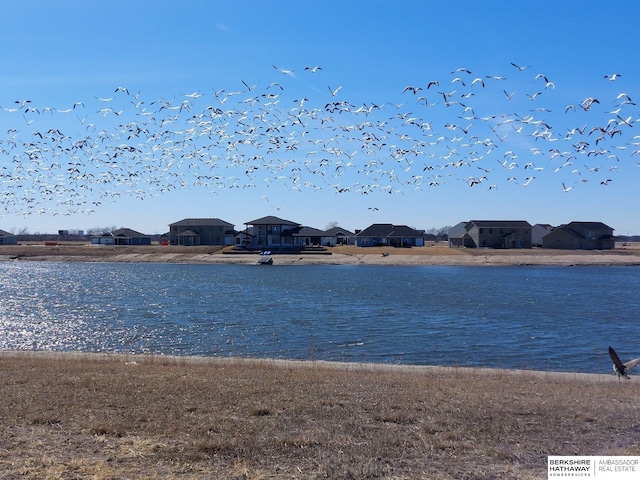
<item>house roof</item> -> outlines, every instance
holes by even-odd
[[[188,229],[177,234],[178,237],[200,237],[200,234],[197,233],[190,229]]]
[[[130,238],[137,237],[147,237],[148,235],[143,234],[134,230],[127,228],[121,228],[111,232],[111,235],[115,237],[126,237]]]
[[[252,221],[245,222],[245,224],[250,225],[281,225],[298,226],[301,224],[286,220],[273,216],[266,216]]]
[[[302,226],[283,232],[283,236],[302,237],[312,237],[325,236],[326,232],[325,231],[306,226]]]
[[[571,222],[568,224],[563,224],[555,228],[549,235],[558,233],[559,231],[574,237],[584,239],[585,237],[581,234],[586,230],[609,230],[613,233],[613,229],[601,222]],[[599,239],[609,239],[614,237],[610,234],[599,235]],[[573,229],[577,226],[581,226],[578,231]]]
[[[187,218],[174,223],[169,225],[170,227],[177,226],[189,227],[210,226],[221,226],[234,228],[234,225],[218,218]]]
[[[613,229],[605,224],[601,222],[589,222],[573,221],[565,225],[569,227],[574,226],[579,226],[585,229],[597,230],[604,229],[608,229],[613,231]]]
[[[333,227],[325,232],[325,236],[352,236],[355,234],[354,233],[340,227]]]
[[[379,224],[373,224],[366,228],[355,236],[362,237],[422,237],[425,232],[416,230],[405,225]]]
[[[4,230],[0,230],[0,236],[5,237],[14,237],[15,235],[5,231]]]
[[[240,235],[242,234],[250,236],[255,236],[254,227],[252,226],[236,232],[236,235]]]
[[[518,220],[471,220],[468,224],[472,224],[480,228],[532,228],[528,221]]]
[[[388,235],[391,236],[414,237],[415,236],[421,237],[424,235],[424,231],[414,229],[405,225],[393,225],[393,231]]]
[[[459,223],[449,228],[447,234],[449,238],[458,238],[467,235],[467,229],[466,231],[467,222],[459,222]]]

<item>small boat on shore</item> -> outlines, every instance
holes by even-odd
[[[261,252],[260,255],[258,262],[259,265],[273,265],[273,259],[271,256],[271,252],[269,251],[264,251],[266,252]]]

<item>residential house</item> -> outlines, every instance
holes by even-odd
[[[234,240],[234,244],[236,248],[245,248],[250,246],[254,244],[254,240],[253,227],[248,227],[244,230],[236,233]]]
[[[576,221],[561,225],[555,228],[542,239],[542,245],[544,248],[567,249],[584,249],[588,250],[593,249],[607,250],[614,249],[615,245],[615,240],[613,236],[613,229],[601,222],[579,222]]]
[[[128,228],[121,228],[112,232],[111,233],[115,240],[115,245],[151,245],[151,237],[149,236]]]
[[[472,238],[469,234],[467,230],[467,224],[470,222],[460,222],[448,230],[448,241],[450,247],[467,247],[472,248],[476,246]]]
[[[472,220],[465,223],[460,223],[453,227],[449,231],[449,245],[452,247],[465,247],[478,248],[482,247],[495,248],[531,248],[532,244],[532,226],[526,221],[516,221]]]
[[[401,247],[424,246],[424,231],[411,228],[405,225],[396,225],[384,223],[386,224],[374,224],[357,233],[354,237],[354,245],[361,247],[380,246]]]
[[[543,243],[543,237],[553,230],[553,226],[549,224],[535,224],[532,228],[532,245],[534,246],[541,247]]]
[[[18,242],[18,238],[17,236],[3,230],[0,230],[0,245],[16,245]]]
[[[247,248],[292,249],[308,248],[314,246],[320,246],[327,232],[273,216],[268,216],[247,222],[245,232],[251,232],[251,243],[246,245]]]
[[[300,226],[286,231],[282,234],[285,236],[290,235],[294,238],[294,246],[303,248],[318,247],[322,245],[322,241],[326,233],[325,231],[306,226]]]
[[[187,246],[206,245],[233,245],[234,238],[237,233],[234,229],[234,225],[218,218],[187,218],[169,225],[169,241],[171,245],[183,245]]]
[[[149,236],[128,228],[122,228],[97,236],[93,236],[91,240],[93,245],[151,245],[151,237]]]
[[[244,223],[248,228],[252,227],[253,235],[253,242],[250,246],[256,248],[294,248],[294,238],[291,231],[301,226],[301,224],[273,216],[266,216]]]
[[[326,231],[322,241],[323,246],[350,245],[354,242],[353,238],[355,234],[354,233],[340,227],[333,227]]]
[[[111,234],[110,232],[106,232],[100,235],[95,235],[91,237],[91,241],[92,245],[115,245],[115,238]]]

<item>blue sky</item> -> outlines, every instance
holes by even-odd
[[[168,224],[189,217],[218,217],[242,228],[244,223],[269,214],[321,229],[333,222],[353,231],[381,221],[429,230],[472,219],[509,219],[556,225],[574,220],[604,221],[619,234],[640,234],[640,217],[635,212],[640,167],[639,86],[634,34],[640,6],[633,2],[457,2],[454,10],[449,2],[314,2],[114,1],[4,2],[0,86],[0,161],[1,173],[0,230],[40,232],[101,227],[128,227],[148,234],[168,231]]]

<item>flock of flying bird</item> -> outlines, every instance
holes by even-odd
[[[0,99],[0,179],[2,186],[0,214],[59,214],[90,213],[102,203],[130,195],[142,199],[176,189],[203,188],[213,192],[223,189],[281,188],[288,190],[328,190],[339,194],[404,193],[451,184],[474,188],[497,189],[507,184],[527,187],[555,173],[558,188],[568,192],[586,182],[606,186],[615,180],[618,170],[634,162],[633,156],[640,155],[640,135],[635,133],[635,104],[630,94],[617,88],[623,77],[619,73],[600,76],[604,96],[574,96],[543,73],[532,74],[531,67],[511,63],[505,76],[478,74],[463,67],[417,84],[399,86],[393,102],[358,99],[360,92],[323,82],[324,69],[310,65],[298,72],[273,65],[272,78],[263,83],[238,80],[236,87],[181,93],[168,98],[148,98],[125,87],[117,87],[106,96],[87,98],[63,106],[37,105],[29,99]],[[556,105],[568,98],[562,111],[549,107],[546,98]],[[301,85],[312,85],[302,94]]]

